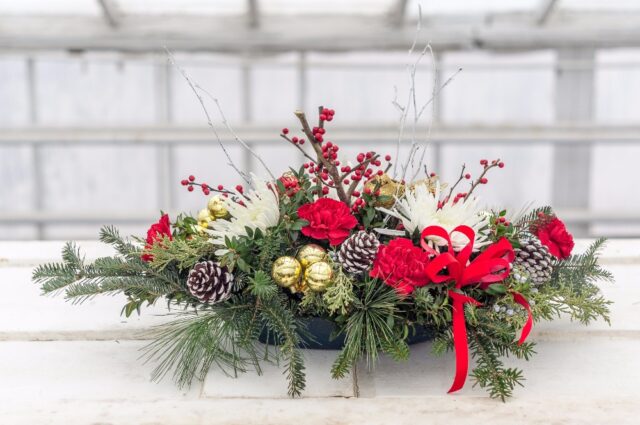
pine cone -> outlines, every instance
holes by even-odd
[[[516,255],[514,263],[529,274],[531,282],[535,285],[539,285],[549,281],[553,270],[554,258],[545,246],[544,247],[536,237],[531,239],[524,240],[521,247],[514,250]]]
[[[204,261],[198,263],[190,270],[187,281],[187,286],[191,294],[204,303],[213,304],[227,299],[231,292],[234,276],[228,272],[227,267],[221,267],[219,264],[212,261]]]
[[[338,252],[337,258],[343,269],[348,273],[357,274],[362,272],[370,267],[377,253],[378,249],[380,243],[374,234],[368,233],[364,231],[359,231],[343,242]]]

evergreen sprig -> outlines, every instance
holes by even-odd
[[[358,360],[364,357],[368,367],[372,367],[378,358],[380,351],[384,351],[395,354],[404,352],[403,339],[394,333],[395,322],[398,317],[398,305],[400,300],[397,293],[390,287],[377,280],[371,280],[366,278],[364,282],[359,288],[359,294],[352,303],[353,308],[346,320],[346,324],[343,330],[345,334],[345,345],[332,367],[332,375],[335,379],[344,377]]]

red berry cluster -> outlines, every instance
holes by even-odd
[[[496,218],[495,223],[497,225],[502,225],[506,227],[507,227],[511,224],[510,223],[505,217],[501,216],[501,217]]]
[[[479,177],[471,182],[470,189],[466,192],[458,192],[453,196],[454,191],[463,179],[469,180],[473,179],[470,173],[465,173],[466,166],[463,164],[459,178],[451,188],[447,196],[439,205],[440,208],[450,201],[454,204],[458,202],[468,199],[477,186],[487,184],[488,180],[485,176],[489,170],[496,167],[499,168],[504,168],[505,164],[499,159],[493,160],[490,162],[486,159],[480,160],[480,164],[483,168],[483,170]],[[431,173],[431,177],[435,177],[435,173]]]
[[[332,187],[336,189],[341,199],[356,209],[365,205],[365,200],[361,198],[361,193],[355,189],[360,181],[369,179],[376,175],[384,174],[383,170],[374,168],[382,165],[378,154],[372,151],[359,153],[356,158],[357,162],[355,166],[342,165],[338,158],[339,146],[333,142],[327,139],[327,133],[323,123],[333,120],[335,113],[334,109],[324,108],[319,108],[319,125],[311,128],[304,117],[301,118],[305,133],[318,158],[314,159],[299,145],[304,144],[305,139],[294,136],[289,138],[289,128],[282,129],[280,136],[294,145],[310,160],[302,164],[310,179],[317,187],[313,190],[313,194],[327,195]],[[386,162],[391,161],[391,155],[385,155]]]
[[[190,175],[185,179],[181,180],[181,185],[186,187],[189,192],[193,192],[196,186],[201,188],[203,195],[207,196],[214,192],[222,194],[224,197],[228,197],[229,195],[234,193],[225,189],[223,185],[217,185],[217,187],[212,187],[205,182],[199,183],[195,181],[196,179],[194,175]],[[242,186],[239,185],[235,188],[242,194]],[[240,187],[240,190],[237,188]]]
[[[323,108],[319,116],[320,121],[325,122],[323,121],[328,121],[328,122],[332,121],[334,116],[335,112],[333,109]]]

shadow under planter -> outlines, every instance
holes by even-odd
[[[302,336],[301,340],[300,348],[324,350],[340,350],[344,347],[345,341],[345,335],[342,333],[337,335],[338,329],[334,322],[323,318],[315,317],[311,317],[302,319],[308,333],[311,337]],[[432,340],[434,336],[433,330],[422,326],[416,326],[413,333],[407,338],[407,343],[411,345]],[[272,345],[279,345],[279,342],[274,334],[264,329],[257,339],[262,343]]]

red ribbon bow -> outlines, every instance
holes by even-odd
[[[436,255],[427,268],[427,273],[431,282],[436,283],[455,282],[455,290],[450,290],[449,295],[453,302],[453,334],[456,359],[456,374],[452,385],[448,392],[455,392],[463,387],[467,376],[469,359],[468,350],[468,343],[464,311],[464,304],[469,303],[476,305],[482,305],[478,301],[463,294],[461,290],[466,285],[479,284],[484,290],[493,283],[499,282],[507,278],[510,272],[510,263],[514,260],[515,256],[512,246],[507,239],[503,238],[489,246],[471,262],[469,260],[473,251],[475,233],[473,229],[465,225],[456,227],[450,234],[441,226],[429,226],[422,231],[421,238],[421,246],[428,252]],[[527,309],[529,316],[526,324],[523,329],[519,344],[524,342],[532,327],[532,319],[531,310],[525,298],[517,292],[512,292],[515,301]],[[438,254],[426,241],[427,237],[438,237],[443,239],[447,242],[448,252]],[[450,235],[457,232],[463,234],[469,241],[456,255],[454,251]]]

